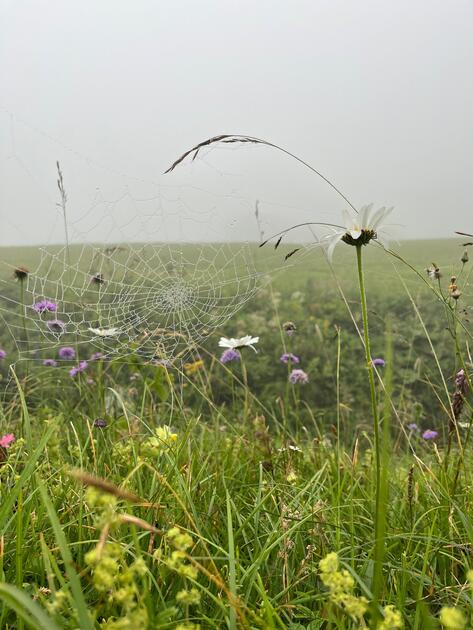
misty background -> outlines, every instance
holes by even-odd
[[[473,84],[470,76],[473,63],[473,3],[469,0],[408,2],[329,0],[265,1],[164,1],[84,0],[79,2],[0,0],[0,245],[60,242],[64,236],[56,179],[56,160],[60,161],[68,195],[68,219],[72,241],[167,240],[180,241],[257,240],[297,222],[309,220],[339,222],[344,201],[307,169],[283,155],[264,147],[227,147],[204,152],[169,175],[162,173],[185,150],[208,137],[222,133],[243,133],[263,138],[291,150],[330,178],[357,207],[367,202],[395,206],[393,233],[400,239],[452,236],[455,230],[473,231],[471,201]],[[260,224],[255,219],[255,200],[259,200]]]

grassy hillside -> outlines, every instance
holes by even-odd
[[[189,345],[185,363],[153,360],[137,352],[139,337],[118,355],[106,354],[114,339],[88,340],[67,330],[51,343],[42,344],[45,319],[30,311],[23,329],[20,282],[12,281],[10,268],[3,268],[2,337],[0,431],[0,628],[169,629],[290,629],[294,630],[470,628],[473,621],[471,559],[473,523],[473,461],[471,450],[470,264],[459,261],[463,251],[456,240],[408,242],[397,249],[420,275],[398,260],[373,247],[364,248],[371,357],[379,359],[374,370],[364,354],[363,335],[365,329],[354,248],[341,246],[331,269],[318,250],[302,255],[291,268],[269,275],[291,248],[253,250],[264,259],[255,263],[271,280],[227,323],[215,327],[204,341]],[[260,336],[255,349],[242,348],[226,363],[218,337],[247,335]],[[37,267],[36,250],[15,248],[1,253],[11,266]],[[79,263],[81,281],[97,270],[86,255]],[[152,289],[152,259],[133,263],[150,273],[141,286]],[[439,281],[428,279],[425,269],[434,261],[443,273]],[[454,272],[461,295],[453,299],[450,276]],[[184,256],[198,260],[197,248],[188,247]],[[67,305],[78,295],[67,285]],[[79,250],[70,251],[72,267]],[[84,296],[94,294],[86,284]]]

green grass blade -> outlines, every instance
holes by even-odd
[[[81,630],[93,630],[94,627],[83,595],[80,580],[75,568],[69,546],[53,505],[45,487],[41,480],[37,477],[37,484],[57,541],[65,566],[75,604],[78,614]]]
[[[37,448],[33,451],[26,464],[17,482],[2,502],[0,510],[0,535],[4,534],[7,527],[8,523],[12,516],[12,509],[19,496],[20,492],[26,483],[31,477],[35,469],[38,460],[51,436],[54,431],[54,427],[51,427],[42,437]]]
[[[52,618],[41,608],[39,604],[34,601],[20,589],[10,584],[0,583],[0,597],[5,603],[9,607],[16,612],[17,616],[23,620],[29,627],[35,630],[60,630],[60,628]]]
[[[235,599],[237,598],[236,571],[236,565],[234,541],[233,530],[231,505],[229,493],[227,489],[226,494],[227,520],[228,546],[229,574],[229,587],[231,592]],[[230,609],[229,630],[236,630],[237,627],[236,622],[236,612],[233,606],[231,605]]]

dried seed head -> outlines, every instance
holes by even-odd
[[[441,273],[439,268],[435,263],[431,263],[430,267],[426,269],[427,275],[428,273],[429,278],[436,280],[440,279],[442,274]]]
[[[290,336],[294,334],[296,332],[297,328],[295,324],[295,323],[289,321],[284,323],[283,322],[282,328],[286,335]]]
[[[91,276],[90,281],[91,284],[101,285],[105,283],[105,281],[104,277],[102,273],[96,273]]]
[[[18,280],[22,280],[26,279],[29,273],[29,270],[25,267],[22,266],[15,268],[13,273],[14,277]]]
[[[469,259],[468,252],[469,251],[465,250],[461,258],[461,262],[464,264],[468,262]]]

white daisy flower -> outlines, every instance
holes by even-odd
[[[393,207],[387,208],[383,207],[373,212],[373,203],[362,207],[359,213],[355,213],[352,209],[350,212],[343,210],[343,219],[344,226],[339,228],[333,228],[334,233],[326,237],[322,240],[327,247],[327,257],[331,260],[335,246],[341,241],[353,246],[366,245],[372,240],[376,240],[382,244],[387,244],[387,239],[383,237],[382,232],[384,225],[384,221],[392,211]]]
[[[114,327],[108,328],[95,328],[89,327],[88,330],[94,334],[100,337],[112,337],[118,335],[120,331],[119,328]]]
[[[235,350],[240,349],[244,347],[248,347],[252,348],[256,352],[257,352],[253,345],[259,341],[259,337],[252,337],[248,335],[240,338],[231,338],[221,337],[219,341],[219,347],[221,347]]]

